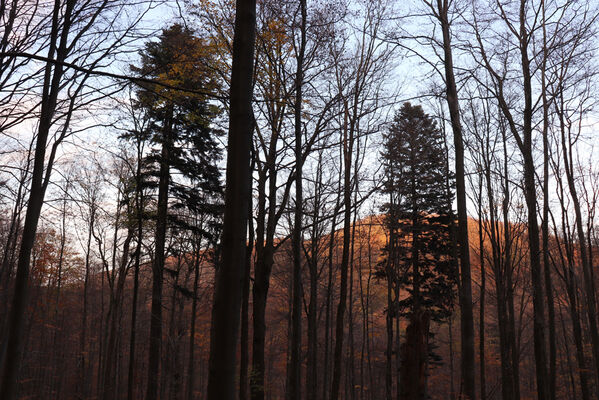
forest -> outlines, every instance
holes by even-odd
[[[0,399],[289,400],[599,400],[599,168],[595,143],[599,120],[599,2],[589,0],[0,0]]]

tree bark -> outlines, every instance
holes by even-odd
[[[46,146],[56,107],[60,84],[63,74],[63,66],[59,64],[54,65],[49,60],[45,67],[39,124],[35,149],[30,192],[26,212],[17,264],[17,268],[12,306],[8,320],[8,326],[7,345],[2,364],[2,380],[0,388],[0,398],[10,400],[17,396],[17,381],[20,367],[23,342],[23,332],[25,321],[25,312],[28,304],[30,264],[31,256],[46,188],[44,184],[44,172],[46,157]],[[71,16],[75,1],[69,0],[61,16],[60,4],[56,2],[54,6],[48,58],[52,59],[55,55],[57,60],[64,61],[68,53],[67,43],[69,31],[71,27]]]
[[[295,83],[294,127],[295,135],[295,198],[294,225],[292,243],[293,265],[292,316],[291,347],[291,356],[289,378],[289,400],[301,400],[301,346],[302,294],[301,270],[302,262],[301,256],[302,234],[303,192],[302,172],[303,168],[302,145],[302,100],[304,57],[306,42],[306,0],[299,0],[301,18],[299,50],[296,61],[297,65]]]
[[[543,246],[542,250],[545,288],[547,303],[548,316],[549,346],[549,393],[552,400],[556,400],[556,344],[555,321],[555,315],[552,282],[549,259],[549,227],[548,223],[549,215],[549,142],[548,138],[549,120],[549,102],[547,94],[547,89],[546,75],[548,56],[546,24],[545,3],[546,2],[542,1],[543,52],[542,54],[541,79],[543,118],[543,127],[542,131],[543,139],[543,201],[541,233]]]
[[[480,396],[481,400],[486,400],[486,374],[485,343],[485,307],[486,285],[486,272],[484,247],[483,228],[482,221],[483,217],[482,212],[482,198],[483,192],[482,181],[483,177],[481,175],[479,183],[478,212],[479,257],[481,275],[479,319],[479,353],[480,375]]]
[[[225,200],[222,246],[225,250],[217,272],[212,313],[208,385],[207,390],[207,400],[234,400],[236,396],[235,372],[243,273],[246,257],[247,212],[251,194],[251,179],[250,162],[251,142],[254,124],[252,109],[252,87],[256,14],[256,0],[237,0],[233,49],[233,57],[230,94],[229,130]]]
[[[586,304],[586,308],[590,334],[593,359],[595,364],[595,371],[597,380],[599,383],[599,335],[598,328],[594,287],[591,268],[589,260],[589,254],[586,247],[586,240],[582,218],[583,218],[575,181],[572,148],[572,144],[570,138],[566,139],[566,126],[564,112],[565,108],[563,96],[560,92],[560,109],[559,114],[562,148],[562,152],[567,181],[576,218],[575,217],[580,260],[581,260],[584,284]]]
[[[353,141],[353,127],[348,126],[348,118],[347,101],[345,104],[345,120],[343,130],[342,147],[344,171],[344,188],[343,195],[344,213],[343,242],[341,266],[340,288],[339,301],[337,309],[335,332],[334,365],[332,380],[331,400],[337,400],[339,397],[339,392],[341,376],[342,353],[344,334],[344,317],[346,309],[348,277],[349,259],[351,228],[351,176]]]
[[[136,180],[136,204],[135,204],[137,216],[137,241],[135,251],[132,304],[129,352],[129,358],[127,386],[127,400],[134,400],[134,389],[135,383],[134,379],[135,365],[136,341],[137,308],[139,288],[139,274],[143,236],[143,217],[144,199],[142,187],[142,177],[141,173],[142,159],[142,148],[141,139],[137,143],[137,157]]]
[[[115,399],[118,388],[116,383],[117,373],[118,340],[119,338],[118,326],[122,309],[122,299],[126,276],[126,267],[129,260],[130,243],[133,237],[134,231],[132,227],[127,231],[127,236],[123,245],[123,252],[118,271],[117,283],[115,289],[109,294],[111,295],[107,319],[108,319],[109,328],[107,345],[105,350],[106,354],[105,358],[104,369],[103,386],[102,391],[104,400]]]
[[[321,239],[319,236],[321,225],[319,219],[321,215],[320,213],[322,190],[322,154],[319,155],[314,193],[313,212],[313,222],[311,231],[310,246],[310,256],[308,261],[310,286],[309,290],[308,321],[308,345],[306,371],[306,396],[307,400],[316,400],[318,391],[318,368],[317,364],[318,356],[318,328],[317,324],[318,320],[317,310],[318,296],[318,281],[319,275],[318,271],[319,253]]]
[[[239,400],[247,400],[249,396],[248,377],[249,353],[249,304],[250,280],[254,242],[254,233],[252,219],[252,201],[250,197],[248,212],[248,232],[249,238],[246,250],[246,262],[244,272],[242,292],[241,331],[240,367],[239,388]],[[193,400],[190,394],[187,400]]]
[[[461,324],[461,378],[465,397],[471,400],[476,399],[475,386],[474,321],[473,316],[471,277],[466,199],[463,136],[460,115],[458,95],[453,66],[453,58],[451,46],[450,23],[448,16],[449,0],[437,0],[437,17],[441,25],[443,38],[444,62],[446,86],[446,98],[449,110],[454,139],[456,195],[458,218],[458,237],[461,281],[459,297]]]
[[[410,324],[406,330],[406,341],[402,344],[401,353],[402,360],[401,379],[402,383],[401,396],[401,400],[421,400],[426,398],[426,374],[428,354],[429,317],[427,312],[420,309],[414,312],[410,319]]]
[[[148,378],[146,392],[146,400],[157,400],[159,392],[159,384],[162,336],[162,299],[163,273],[165,262],[165,253],[168,207],[170,164],[170,154],[172,143],[171,122],[169,117],[164,123],[164,128],[160,162],[157,215],[155,237],[155,252],[152,267],[152,291],[149,352],[148,365]]]
[[[533,328],[535,363],[536,371],[538,400],[545,400],[550,398],[548,377],[546,348],[547,344],[545,334],[546,325],[545,320],[545,305],[543,293],[543,286],[541,272],[539,234],[537,214],[537,200],[534,159],[532,153],[532,88],[530,66],[528,51],[529,36],[527,30],[525,7],[526,7],[526,0],[521,0],[520,7],[520,46],[524,92],[523,131],[523,139],[519,144],[524,162],[524,187],[526,203],[528,211],[528,237],[530,256],[531,277],[533,289]]]

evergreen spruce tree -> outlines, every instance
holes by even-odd
[[[411,399],[425,398],[426,380],[426,366],[430,360],[429,321],[442,321],[451,315],[458,273],[453,255],[450,225],[454,222],[451,208],[453,179],[449,171],[443,137],[434,120],[419,107],[406,102],[397,113],[388,131],[384,136],[385,146],[382,154],[385,176],[382,192],[389,200],[383,207],[389,239],[379,273],[386,278],[395,295],[388,291],[388,330],[392,329],[391,318],[407,317],[410,321],[406,334],[406,340],[401,349],[402,364],[400,381],[402,398]],[[388,331],[388,340],[393,339],[392,331]],[[390,389],[390,379],[387,384]]]
[[[213,128],[213,122],[220,112],[219,108],[211,103],[207,94],[212,92],[219,86],[214,72],[211,48],[206,41],[195,36],[192,31],[179,25],[174,25],[163,31],[158,41],[148,42],[141,54],[141,66],[130,68],[140,76],[154,80],[157,84],[147,84],[138,89],[136,106],[145,113],[149,123],[146,132],[135,132],[154,144],[152,152],[146,156],[144,186],[158,189],[155,236],[155,249],[152,267],[152,299],[146,400],[158,399],[161,352],[162,328],[162,298],[163,272],[167,255],[166,244],[167,229],[198,229],[189,223],[193,218],[180,218],[176,216],[207,214],[214,218],[206,218],[217,226],[222,208],[222,188],[217,164],[221,153],[215,137],[219,132]],[[211,235],[215,230],[202,227],[200,234]],[[172,211],[182,209],[186,211],[177,213]]]
[[[130,67],[139,76],[155,80],[160,84],[145,84],[138,89],[136,106],[144,111],[150,122],[147,132],[137,132],[156,145],[145,161],[145,185],[156,188],[159,180],[159,168],[164,147],[168,151],[169,183],[170,209],[187,208],[192,214],[221,213],[223,188],[217,163],[221,158],[221,150],[216,139],[224,133],[214,128],[213,123],[223,110],[210,101],[210,95],[220,87],[214,67],[215,62],[213,49],[206,40],[196,36],[191,30],[176,24],[164,30],[158,41],[147,42],[141,54],[141,67]],[[168,215],[173,220],[177,215]]]
[[[385,172],[383,192],[390,199],[383,207],[386,214],[385,224],[388,231],[393,233],[393,239],[386,248],[387,256],[393,258],[392,264],[396,266],[397,275],[400,285],[410,294],[399,302],[398,309],[402,315],[408,316],[421,309],[427,311],[435,321],[441,321],[451,314],[457,279],[457,272],[452,254],[450,227],[453,216],[451,205],[452,193],[448,191],[447,182],[449,173],[443,137],[434,120],[424,112],[421,107],[405,103],[396,115],[392,124],[385,136],[385,148],[382,154]]]

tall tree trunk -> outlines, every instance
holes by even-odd
[[[392,291],[393,279],[391,263],[391,255],[386,262],[387,274],[387,301],[386,324],[386,358],[385,381],[385,391],[387,400],[392,400],[392,394],[393,380],[392,367],[393,343],[393,321],[395,313],[395,306],[392,295]],[[392,232],[389,239],[391,247],[394,240],[394,233]]]
[[[479,346],[480,380],[480,396],[481,400],[486,400],[486,373],[485,344],[485,306],[486,284],[486,272],[484,246],[483,229],[482,218],[483,220],[482,209],[482,198],[483,194],[482,179],[482,175],[479,182],[478,213],[479,257],[481,280],[479,307]]]
[[[52,348],[52,354],[50,362],[54,363],[54,373],[51,379],[50,391],[60,398],[60,393],[62,384],[61,357],[56,356],[57,351],[64,351],[64,349],[58,349],[58,328],[61,324],[60,317],[60,313],[61,307],[60,303],[63,275],[64,259],[66,244],[66,221],[67,197],[70,185],[70,181],[68,177],[65,183],[63,203],[61,213],[61,229],[58,256],[56,292],[54,302],[54,312],[52,324],[57,328],[54,331],[51,348]]]
[[[503,221],[504,225],[503,230],[504,234],[502,243],[500,222],[496,212],[498,206],[495,196],[491,177],[492,171],[489,137],[482,147],[483,168],[485,181],[485,187],[489,211],[487,223],[491,247],[492,263],[497,301],[497,317],[499,332],[499,343],[501,370],[501,392],[503,400],[515,399],[511,346],[511,342],[509,333],[510,329],[507,300],[507,275],[511,266],[508,253],[509,249],[510,234],[507,216],[509,210],[503,206]],[[509,192],[507,170],[503,170],[505,182],[503,204],[509,204]]]
[[[256,220],[256,259],[254,267],[254,281],[252,293],[253,299],[253,306],[252,321],[253,325],[252,366],[252,373],[250,377],[250,394],[252,400],[263,400],[265,395],[265,353],[266,319],[265,315],[271,274],[274,263],[275,237],[277,222],[284,207],[282,203],[277,211],[276,205],[277,201],[277,169],[276,160],[278,140],[278,132],[274,131],[271,137],[267,156],[262,170],[259,170],[257,183],[258,199],[258,208]],[[266,180],[268,180],[268,192],[266,188]],[[291,185],[289,179],[285,185]],[[265,206],[268,201],[268,208]]]
[[[506,364],[507,371],[511,386],[510,393],[512,399],[519,400],[520,398],[519,347],[516,338],[515,312],[514,309],[514,296],[513,275],[514,267],[512,261],[512,231],[509,222],[510,186],[510,182],[508,164],[509,157],[508,152],[506,130],[502,127],[501,131],[503,146],[503,169],[504,173],[503,180],[503,204],[502,208],[503,216],[503,238],[504,248],[503,253],[504,273],[504,280],[502,286],[503,293],[507,303],[507,317],[504,334],[506,335],[506,352],[511,352],[511,363]],[[498,226],[495,230],[499,238],[499,231]],[[503,312],[506,313],[505,306]]]
[[[541,70],[541,88],[542,92],[543,126],[542,132],[543,138],[543,205],[541,230],[543,247],[542,251],[543,257],[544,280],[547,303],[548,316],[549,348],[549,390],[550,400],[556,400],[556,348],[555,315],[552,284],[549,257],[549,227],[548,223],[549,215],[549,142],[548,138],[549,120],[549,103],[547,95],[546,71],[547,67],[548,56],[546,25],[545,2],[542,2],[543,54]]]
[[[595,366],[596,381],[599,382],[599,335],[597,321],[597,306],[595,300],[594,286],[589,258],[589,254],[586,247],[586,240],[582,218],[583,218],[574,175],[574,166],[572,150],[573,145],[570,137],[566,138],[567,131],[564,113],[566,108],[563,97],[563,91],[560,94],[560,109],[559,114],[562,148],[562,152],[567,181],[576,218],[575,219],[577,236],[583,275],[585,294],[587,315],[589,326],[589,332],[591,340],[592,353]]]
[[[44,183],[44,172],[46,157],[46,146],[56,107],[58,95],[63,74],[63,67],[60,62],[64,61],[68,53],[67,43],[69,31],[71,27],[71,16],[75,2],[70,0],[62,11],[59,1],[54,4],[48,56],[50,60],[54,58],[59,62],[55,65],[49,60],[45,66],[40,116],[34,156],[31,184],[20,248],[19,252],[12,305],[8,320],[8,329],[6,350],[2,362],[2,379],[0,389],[0,399],[13,400],[17,394],[17,383],[21,361],[25,320],[25,314],[28,303],[30,262],[46,187]],[[49,160],[49,164],[45,171],[47,175],[51,170],[51,164],[53,160]]]
[[[306,371],[306,396],[307,400],[316,400],[318,391],[318,370],[317,366],[318,354],[318,328],[317,324],[318,320],[317,310],[318,296],[318,271],[319,251],[321,238],[319,236],[321,223],[319,220],[320,216],[322,181],[322,153],[319,153],[318,166],[314,192],[313,223],[311,231],[310,246],[310,257],[308,262],[310,287],[309,292],[308,319],[308,345]]]
[[[303,168],[302,145],[302,96],[304,68],[304,56],[306,44],[306,0],[299,0],[301,17],[299,50],[296,63],[294,118],[295,144],[295,199],[294,222],[292,249],[293,257],[292,326],[291,339],[291,355],[289,388],[290,400],[301,400],[301,341],[302,299],[302,276],[301,271],[302,261],[301,257],[302,235],[303,189],[302,172]]]
[[[252,400],[263,400],[265,392],[265,338],[266,330],[265,315],[266,305],[273,262],[273,239],[271,233],[274,222],[271,218],[274,205],[270,202],[276,199],[276,172],[274,166],[273,152],[269,152],[269,156],[263,169],[259,171],[257,184],[258,194],[258,207],[256,223],[256,260],[254,268],[254,280],[252,293],[253,299],[252,321],[253,325],[252,366],[253,372],[250,377],[250,394]],[[269,172],[269,202],[268,223],[266,217],[266,180]],[[276,145],[276,140],[271,139],[270,149]]]
[[[198,287],[200,276],[201,252],[201,248],[198,242],[198,244],[194,256],[194,270],[193,291],[192,306],[190,319],[190,328],[188,353],[189,353],[187,374],[186,393],[186,400],[193,400],[194,395],[195,375],[195,344],[196,324],[198,297]]]
[[[546,341],[545,304],[544,300],[540,258],[539,229],[537,215],[537,198],[535,176],[535,168],[532,150],[532,88],[530,66],[528,51],[529,36],[527,31],[526,14],[526,0],[521,0],[520,7],[520,46],[524,93],[523,130],[523,140],[520,140],[519,146],[521,150],[524,163],[524,186],[525,196],[528,213],[528,237],[532,287],[533,287],[533,328],[535,363],[537,383],[538,400],[546,400],[550,398],[547,366]]]
[[[570,275],[566,290],[567,290],[569,301],[569,309],[572,322],[572,328],[574,336],[574,340],[576,349],[576,358],[578,366],[580,387],[581,389],[582,400],[587,400],[591,398],[588,378],[589,374],[589,370],[586,364],[584,346],[582,335],[582,330],[578,308],[577,304],[575,280],[571,263],[569,261],[569,269]]]
[[[133,289],[131,317],[128,370],[127,389],[127,400],[134,400],[135,373],[136,336],[137,312],[137,308],[139,288],[139,274],[143,237],[143,219],[144,199],[142,187],[142,177],[141,173],[142,159],[142,154],[141,141],[138,141],[137,146],[136,195],[135,200],[135,204],[137,216],[137,231],[134,266]]]
[[[256,0],[236,0],[236,10],[230,95],[229,137],[228,146],[224,220],[222,245],[224,249],[222,260],[217,272],[212,313],[209,370],[207,393],[207,400],[234,400],[236,396],[235,372],[243,273],[246,257],[247,212],[251,194],[251,179],[250,162],[251,142],[254,124],[252,109],[252,86],[256,13]]]
[[[332,380],[331,399],[338,400],[341,378],[342,353],[344,334],[344,318],[346,310],[349,260],[351,228],[351,175],[353,143],[353,122],[351,127],[348,126],[349,111],[345,102],[345,110],[342,144],[344,172],[344,190],[343,195],[344,213],[343,242],[340,278],[340,288],[339,301],[337,309],[335,332],[334,365]]]
[[[249,238],[246,251],[246,262],[244,272],[242,292],[241,331],[240,366],[239,389],[239,400],[247,400],[249,397],[248,377],[249,355],[249,302],[250,280],[254,242],[254,234],[252,216],[252,201],[250,197],[248,212],[248,232]],[[190,395],[187,400],[193,400]]]
[[[87,236],[85,255],[85,273],[83,291],[83,302],[82,319],[80,339],[79,345],[80,349],[79,364],[79,379],[80,391],[82,398],[88,398],[87,370],[86,365],[90,360],[86,358],[87,322],[88,306],[89,308],[88,297],[91,263],[91,249],[92,233],[94,228],[96,215],[95,207],[95,202],[93,199],[89,206],[90,214],[88,237]]]
[[[337,221],[337,215],[341,206],[340,196],[336,196],[336,202],[333,215],[329,237],[327,262],[328,268],[327,289],[325,315],[325,346],[324,363],[323,390],[322,399],[325,400],[329,398],[330,392],[329,384],[330,358],[330,346],[332,331],[331,321],[332,293],[334,276],[333,275],[333,261],[335,244]],[[339,178],[341,178],[341,169],[339,172]]]
[[[171,122],[172,114],[172,106],[168,120],[165,123],[160,162],[157,215],[155,237],[155,252],[152,267],[152,292],[148,368],[148,378],[146,392],[146,400],[157,400],[159,393],[159,383],[162,336],[162,299],[163,273],[165,262],[165,253],[168,210],[170,153],[172,144]]]
[[[355,389],[356,385],[355,380],[355,359],[354,324],[353,307],[354,301],[353,297],[354,281],[354,272],[355,264],[354,262],[355,236],[357,216],[357,212],[355,212],[353,217],[351,237],[349,276],[349,287],[348,310],[348,353],[349,358],[348,373],[348,378],[349,382],[348,387],[350,391],[349,399],[355,400]],[[357,193],[354,191],[354,204],[357,204]],[[357,165],[354,170],[354,179],[357,179]],[[356,164],[359,156],[356,153]]]
[[[410,324],[406,330],[406,338],[401,350],[402,355],[401,386],[401,400],[419,400],[426,399],[426,370],[428,354],[429,314],[421,309],[417,309],[410,317]]]
[[[453,58],[451,45],[450,24],[448,14],[450,1],[446,0],[437,0],[437,17],[441,25],[443,37],[444,62],[446,86],[446,97],[449,110],[454,139],[456,194],[458,217],[458,237],[461,281],[459,297],[461,324],[461,378],[465,397],[471,400],[475,400],[475,363],[474,340],[474,325],[472,299],[471,276],[466,199],[464,159],[464,148],[457,89],[453,67]]]
[[[123,245],[123,252],[118,271],[116,286],[111,292],[111,296],[108,313],[108,336],[103,374],[104,374],[102,391],[104,400],[114,399],[117,395],[118,387],[116,383],[117,375],[118,363],[117,359],[118,355],[119,324],[120,320],[122,300],[126,276],[126,267],[129,260],[130,243],[133,237],[134,231],[132,227],[128,231],[127,236]]]
[[[523,100],[524,106],[521,127],[516,123],[504,93],[504,78],[495,71],[491,65],[484,50],[480,35],[477,39],[482,50],[481,55],[487,69],[493,78],[496,85],[498,102],[503,114],[507,120],[512,134],[516,141],[523,160],[524,193],[527,210],[528,243],[533,303],[533,333],[537,395],[539,400],[549,400],[549,383],[547,367],[547,343],[545,335],[546,326],[545,319],[545,302],[541,264],[539,229],[537,216],[536,179],[532,143],[533,128],[532,123],[533,106],[532,101],[532,82],[528,49],[530,41],[527,22],[526,10],[527,0],[520,0],[519,30],[516,34],[519,45],[523,90]]]
[[[557,251],[562,271],[559,275],[562,279],[564,283],[568,302],[567,306],[571,321],[572,331],[576,351],[575,356],[577,363],[582,400],[590,399],[590,395],[589,384],[590,371],[587,365],[580,316],[580,308],[578,304],[578,293],[577,282],[578,278],[575,273],[574,267],[575,263],[574,247],[567,216],[568,208],[564,202],[565,196],[561,175],[557,179],[558,189],[558,194],[561,204],[561,235],[557,235],[558,230],[554,219],[553,220]],[[560,245],[560,236],[563,238],[563,245]],[[563,326],[563,316],[562,319],[562,328],[565,329]],[[574,384],[572,390],[575,391],[575,386]],[[568,351],[567,358],[570,359]]]

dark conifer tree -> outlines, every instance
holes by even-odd
[[[387,229],[396,233],[393,244],[389,245],[386,250],[389,255],[390,245],[394,246],[394,263],[398,268],[398,278],[402,287],[408,291],[409,296],[399,302],[399,310],[404,315],[410,315],[422,309],[430,313],[433,320],[440,321],[449,316],[452,309],[457,277],[457,272],[452,254],[452,248],[449,225],[453,214],[449,208],[452,193],[448,193],[447,185],[448,171],[443,137],[434,120],[424,112],[421,107],[405,103],[396,115],[393,123],[385,136],[385,148],[382,155],[385,167],[385,179],[383,191],[391,200],[384,205]]]
[[[212,123],[219,113],[219,108],[210,102],[208,95],[218,84],[211,66],[211,53],[207,42],[195,36],[192,31],[179,25],[174,25],[164,31],[157,42],[148,42],[141,54],[141,67],[131,67],[138,75],[155,80],[159,84],[145,85],[138,90],[136,106],[145,112],[149,121],[147,132],[136,133],[145,136],[158,146],[145,158],[146,169],[144,185],[158,188],[158,199],[156,215],[155,250],[153,265],[152,311],[146,399],[150,400],[158,398],[158,383],[162,329],[162,291],[163,273],[166,256],[165,239],[170,219],[177,227],[194,228],[185,223],[186,218],[177,218],[176,214],[168,211],[183,208],[194,214],[210,213],[217,217],[222,208],[222,189],[217,162],[222,154],[215,138],[219,132],[213,128]]]
[[[158,145],[146,159],[146,175],[145,184],[156,187],[158,183],[161,147],[169,147],[168,163],[170,168],[169,193],[175,202],[169,206],[175,209],[184,207],[195,213],[200,213],[221,211],[222,206],[215,207],[215,201],[222,198],[222,183],[217,163],[221,156],[221,150],[215,138],[223,133],[214,127],[213,122],[223,111],[209,99],[219,86],[214,67],[214,52],[207,41],[194,35],[193,31],[176,24],[164,30],[158,41],[147,43],[141,55],[141,67],[131,67],[133,71],[140,76],[158,81],[160,85],[143,85],[138,92],[136,106],[144,110],[150,122],[147,132],[139,133]]]
[[[406,399],[423,398],[425,387],[425,369],[429,359],[426,355],[429,351],[429,320],[441,321],[449,317],[452,311],[458,273],[453,255],[450,226],[453,216],[450,208],[452,193],[447,184],[448,180],[453,183],[453,178],[448,170],[444,139],[434,120],[419,107],[406,102],[397,113],[392,124],[384,137],[384,150],[382,154],[385,174],[383,192],[390,199],[383,207],[386,217],[385,222],[389,235],[389,242],[385,249],[386,258],[382,260],[380,274],[386,278],[394,293],[388,295],[388,329],[392,329],[391,318],[408,317],[410,321],[406,342],[402,347],[401,391]],[[407,291],[407,296],[399,295],[399,289]],[[391,384],[388,380],[388,392]]]

